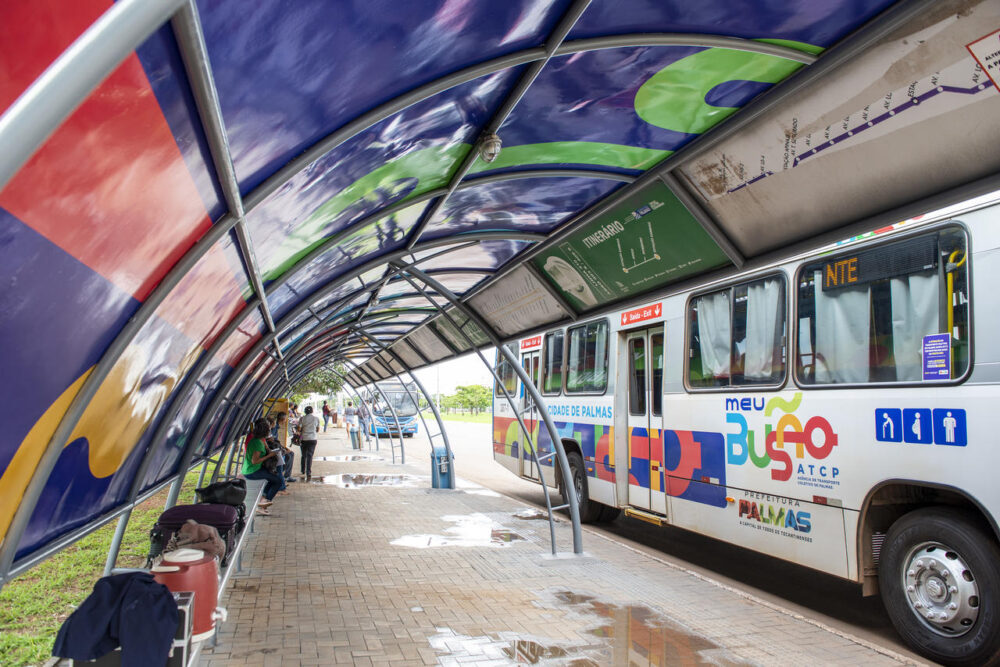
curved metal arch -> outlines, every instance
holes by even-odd
[[[196,383],[228,338],[242,323],[243,323],[245,317],[236,316],[217,337],[210,347],[202,353],[196,363],[185,375],[177,387],[175,398],[166,409],[150,439],[150,444],[137,472],[128,498],[131,502],[141,491],[141,485],[152,459],[152,453],[164,442],[175,417],[183,406],[183,401],[176,401],[176,397],[186,399],[188,394],[187,387]],[[248,311],[252,308],[256,308],[260,298],[254,297],[241,312]]]
[[[451,237],[445,237],[426,241],[420,245],[420,251],[445,246],[461,243],[465,240],[471,240],[476,243],[484,241],[498,240],[507,241],[525,241],[535,243],[541,242],[547,239],[547,235],[527,232],[471,232]],[[290,278],[292,273],[303,267],[309,261],[316,258],[311,253],[304,257],[280,277],[268,285],[267,291],[268,295],[283,284]],[[309,308],[326,296],[328,292],[320,294],[322,286],[301,299],[298,303],[309,302]],[[323,252],[336,245],[333,241],[334,237],[331,237],[315,250],[323,247]],[[369,291],[360,289],[351,293],[352,299]],[[404,255],[419,251],[414,247],[413,249],[402,249]],[[393,250],[388,252],[395,257],[401,251]],[[381,279],[377,282],[365,287],[375,288]],[[278,331],[285,331],[281,325],[277,325]],[[379,263],[371,268],[378,268],[384,263]],[[374,258],[386,256],[386,252]],[[337,280],[338,276],[334,276],[331,280]],[[371,260],[363,265],[368,266]],[[282,323],[288,319],[284,318]],[[446,251],[439,254],[446,254]]]
[[[14,559],[15,554],[34,508],[66,442],[101,385],[127,348],[177,285],[211,248],[234,227],[237,221],[235,217],[226,215],[213,225],[171,269],[122,328],[82,384],[80,389],[71,401],[50,438],[34,470],[0,544],[0,583],[5,581]]]
[[[325,285],[319,288],[302,301],[292,311],[296,316],[308,309],[308,305],[303,306],[308,299],[311,304],[325,297],[332,289],[355,277],[383,265],[388,265],[393,261],[403,258],[409,254],[431,248],[453,244],[455,240],[439,239],[433,239],[410,249],[405,248],[385,253],[353,270],[332,279]],[[495,232],[478,233],[474,232],[462,236],[467,239],[488,240],[542,240],[544,236],[520,233],[506,234],[499,234]],[[294,356],[304,343],[305,336],[290,347],[287,354]],[[331,315],[326,315],[316,329],[334,320]],[[351,299],[355,299],[364,291],[352,293]],[[289,313],[281,322],[290,321],[289,316],[293,313]],[[348,276],[347,280],[342,280],[343,276]]]
[[[373,380],[371,384],[385,403],[391,413],[397,429],[397,437],[400,448],[400,463],[405,465],[406,461],[405,454],[405,447],[401,425],[394,407],[378,384],[378,380]],[[395,449],[392,443],[392,436],[390,432],[390,447],[393,464],[395,462]],[[354,362],[345,358],[342,363],[348,363],[354,366],[356,370],[361,370]],[[371,415],[374,423],[374,414]],[[378,436],[376,432],[376,441],[378,440]]]
[[[245,373],[246,369],[273,339],[273,334],[265,334],[246,352],[223,383],[216,391],[211,401],[202,414],[185,449],[177,469],[182,472],[189,466],[196,443],[200,442],[208,427],[208,420],[212,418],[237,379]],[[431,240],[411,250],[397,250],[367,261],[331,280],[310,295],[313,303],[347,282],[374,269],[404,257],[409,253],[446,245],[439,240]],[[309,308],[309,304],[304,300],[292,308],[275,326],[280,330]],[[474,240],[497,239],[496,233],[471,234],[465,237]],[[28,514],[35,509],[33,505],[25,510]],[[294,351],[290,348],[289,355],[294,356]],[[355,293],[350,298],[357,298]]]
[[[467,341],[473,350],[493,377],[496,387],[500,388],[526,438],[530,438],[531,431],[524,422],[521,412],[510,393],[506,388],[496,369],[492,366],[468,334],[457,323],[451,315],[442,307],[438,306],[441,316],[449,321]],[[538,470],[549,518],[551,550],[554,556],[557,552],[553,512],[557,508],[553,507],[542,467],[538,465]],[[577,532],[579,524],[574,527],[574,549],[578,554],[581,547],[582,533]],[[563,507],[571,508],[576,500],[575,489],[568,493],[568,501]],[[430,296],[411,278],[404,274],[407,280],[430,300]],[[497,355],[502,354],[501,345],[497,345]],[[509,353],[504,355],[505,359],[510,359]],[[516,367],[520,368],[520,364],[515,363]],[[524,374],[519,374],[523,381]],[[570,512],[572,519],[573,513],[572,508]]]
[[[554,52],[556,56],[572,55],[582,52],[618,48],[653,47],[672,46],[727,49],[777,57],[810,65],[818,59],[817,55],[798,49],[750,39],[704,33],[630,33],[626,34],[579,39],[565,42]]]
[[[391,355],[404,370],[425,397],[434,414],[445,448],[448,461],[452,462],[454,457],[443,421],[430,395],[423,385],[407,365],[385,345],[373,337],[368,337],[365,328],[358,327],[366,343],[370,342],[374,353],[376,345],[387,354]],[[431,466],[435,465],[433,454],[433,437],[427,427],[427,423],[419,406],[419,400],[414,398],[412,393],[398,373],[394,374],[414,405],[428,438],[428,442],[431,447]],[[455,489],[455,477],[452,473],[448,478],[449,484],[448,488]],[[390,372],[395,370],[388,365]]]
[[[337,303],[337,307],[345,301],[352,301],[363,295],[372,291],[378,287],[375,282],[360,288],[346,295]],[[480,273],[491,275],[495,272],[491,270],[469,269],[437,269],[429,272],[433,275],[443,274]],[[306,319],[294,328],[280,330],[280,336],[288,336],[306,324],[310,320]],[[433,257],[439,257],[459,248],[452,248],[421,259],[417,263],[425,261]],[[333,311],[343,315],[365,308],[365,304],[360,304],[346,311],[341,310]],[[409,295],[405,294],[388,296],[384,301],[389,301],[395,299],[407,298],[420,295],[414,294]],[[307,310],[317,321],[324,321],[313,310],[313,301]],[[306,332],[299,335],[308,335],[319,327],[313,326]],[[468,247],[477,243],[461,244],[461,248]],[[303,301],[308,300],[307,296]]]
[[[14,102],[0,117],[0,191],[10,180],[61,124],[114,69],[180,8],[185,0],[124,0],[113,4],[64,51],[45,70]]]
[[[510,365],[518,376],[525,390],[529,392],[533,401],[538,407],[550,436],[564,482],[563,487],[567,499],[573,527],[574,552],[582,555],[582,531],[580,523],[578,499],[565,450],[558,432],[548,412],[544,399],[518,360],[502,342],[500,338],[488,323],[474,310],[462,302],[444,286],[418,269],[411,267],[406,270],[406,274],[418,279],[449,301],[453,307],[475,323],[489,339]],[[447,315],[443,308],[442,313]]]

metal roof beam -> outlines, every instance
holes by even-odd
[[[639,190],[719,144],[758,118],[801,92],[805,87],[826,76],[883,38],[936,5],[936,0],[914,0],[894,5],[867,24],[827,51],[811,65],[802,69],[750,102],[727,119],[693,140],[636,179],[632,184],[622,188],[575,216],[550,234],[545,242],[527,250],[520,257],[520,262],[525,263],[566,236],[574,230],[615,207]],[[491,280],[475,289],[463,298],[468,299],[494,284],[519,266],[512,262]],[[614,38],[596,38],[601,40]]]
[[[0,191],[62,123],[117,66],[178,10],[184,0],[120,0],[114,3],[63,52],[45,70],[14,102],[0,118]]]
[[[246,266],[252,288],[260,298],[260,309],[268,329],[272,334],[276,331],[253,245],[246,223],[246,215],[219,101],[218,93],[199,17],[193,0],[188,0],[171,22],[198,111],[200,121],[208,142],[214,168],[229,211],[238,220],[235,229],[241,255]],[[275,335],[274,346],[279,362],[284,365],[279,337]]]
[[[565,38],[590,4],[591,0],[575,0],[547,39],[544,49],[544,57],[532,62],[521,76],[513,89],[505,98],[492,117],[481,130],[479,139],[475,142],[460,163],[449,183],[446,193],[437,199],[425,212],[407,240],[407,249],[414,247],[424,232],[473,167],[478,157],[479,143],[487,136],[496,132],[510,115],[552,57]]]

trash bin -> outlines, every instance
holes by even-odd
[[[432,452],[432,488],[438,489],[442,488],[449,489],[454,488],[453,473],[453,461],[448,452],[444,447],[433,447]]]

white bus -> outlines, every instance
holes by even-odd
[[[1000,454],[996,449],[1000,406],[1000,206],[988,206],[945,219],[909,221],[693,289],[660,293],[645,304],[519,340],[520,362],[540,388],[568,453],[584,521],[613,520],[621,511],[655,524],[680,527],[861,583],[865,595],[880,592],[894,624],[907,643],[935,660],[952,664],[981,664],[1000,655],[1000,552],[996,517],[1000,508]],[[498,373],[524,415],[532,437],[526,438],[498,386],[494,389],[494,460],[525,479],[539,481],[537,458],[553,450],[550,437],[510,366],[499,362]],[[545,483],[561,486],[557,466],[543,458]]]

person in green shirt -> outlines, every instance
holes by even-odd
[[[285,488],[285,481],[281,476],[269,471],[263,467],[263,461],[276,456],[276,452],[268,450],[265,442],[270,430],[268,421],[263,417],[254,421],[251,433],[251,437],[245,445],[246,449],[242,470],[243,476],[247,479],[261,479],[266,481],[263,493],[265,500],[260,503],[261,513],[266,514],[267,508],[272,504],[274,496]]]

